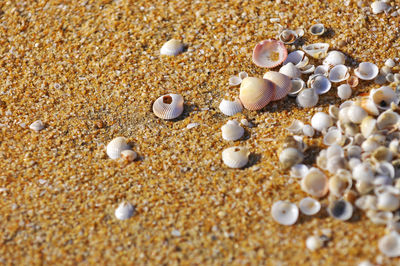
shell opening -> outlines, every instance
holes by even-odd
[[[173,100],[171,96],[167,95],[163,97],[163,103],[167,104],[171,104]]]

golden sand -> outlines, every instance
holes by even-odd
[[[389,259],[380,255],[376,241],[385,234],[385,228],[372,223],[358,210],[350,222],[335,221],[326,214],[326,198],[322,212],[315,217],[302,216],[294,226],[282,226],[273,221],[269,211],[272,203],[278,200],[300,201],[306,195],[297,183],[289,180],[287,171],[280,170],[277,152],[288,132],[284,130],[294,118],[307,122],[314,112],[339,102],[335,88],[320,98],[317,108],[299,109],[294,100],[287,98],[269,105],[261,111],[245,111],[232,117],[239,120],[246,117],[256,127],[246,128],[245,139],[235,143],[248,147],[252,153],[249,166],[241,170],[226,168],[221,159],[222,150],[233,145],[222,139],[220,128],[229,119],[217,109],[223,97],[238,95],[238,89],[227,87],[229,77],[243,71],[261,78],[265,71],[251,63],[252,48],[261,40],[278,36],[278,23],[288,28],[308,28],[316,22],[323,23],[329,30],[323,37],[304,34],[304,43],[327,42],[350,57],[348,65],[355,66],[356,62],[371,61],[382,67],[386,59],[398,57],[400,44],[399,32],[400,18],[385,14],[371,15],[370,1],[365,1],[361,9],[354,0],[340,1],[115,1],[108,0],[66,1],[2,1],[0,5],[0,193],[0,261],[8,265],[66,264],[207,265],[355,265],[364,259],[388,265],[400,263],[400,259]],[[185,98],[185,110],[182,116],[172,122],[158,119],[151,111],[152,102],[165,93],[179,93]],[[106,157],[105,145],[116,136],[125,136],[139,155],[139,160],[125,166]],[[305,239],[323,229],[332,229],[332,237],[325,247],[313,253],[305,248]],[[186,52],[176,57],[159,56],[159,48],[170,38],[182,40],[189,47]],[[137,214],[128,220],[118,221],[113,212],[123,200],[136,203]],[[306,163],[312,163],[321,146],[321,138],[307,141],[311,147],[307,154]],[[29,129],[29,125],[39,119],[45,123],[45,129],[37,133]],[[355,95],[379,86],[361,81]],[[186,125],[196,122],[200,125],[189,130]],[[389,3],[398,7],[400,2],[396,0]],[[271,22],[270,18],[279,18],[280,22]],[[288,46],[290,52],[296,46]]]

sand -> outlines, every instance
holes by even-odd
[[[303,43],[326,42],[349,56],[348,65],[356,66],[358,62],[371,61],[382,67],[386,59],[398,57],[400,16],[372,15],[367,1],[359,8],[356,1],[121,1],[100,0],[94,1],[5,1],[0,4],[0,196],[0,261],[7,265],[64,265],[111,264],[158,265],[162,264],[203,265],[354,265],[365,259],[391,266],[400,262],[380,255],[376,242],[385,234],[384,226],[373,225],[359,210],[348,223],[329,218],[324,206],[319,215],[312,217],[301,216],[294,226],[282,226],[273,221],[270,212],[271,204],[279,199],[297,202],[306,195],[279,165],[277,154],[283,140],[289,134],[285,129],[294,118],[306,122],[318,110],[327,110],[329,104],[340,104],[335,88],[322,97],[315,108],[307,109],[298,108],[293,98],[287,98],[269,105],[261,111],[243,111],[232,119],[249,119],[255,126],[246,128],[245,139],[234,143],[223,141],[219,128],[230,119],[218,110],[221,99],[238,96],[238,88],[228,88],[228,78],[242,71],[261,78],[265,71],[251,63],[252,48],[261,40],[276,37],[279,24],[291,29],[306,28],[317,22],[323,23],[329,30],[324,37],[311,36],[308,32],[302,39]],[[183,115],[171,122],[158,119],[151,111],[152,102],[165,93],[180,93],[186,101]],[[127,165],[107,158],[104,145],[117,136],[125,136],[139,155],[139,160]],[[226,168],[221,159],[222,150],[233,145],[245,145],[252,153],[248,167],[240,170]],[[163,43],[172,38],[180,39],[189,46],[187,52],[175,57],[160,56],[159,50]],[[325,247],[315,252],[306,249],[305,240],[309,235],[321,233],[321,229],[330,229],[333,234]],[[114,211],[122,200],[136,204],[137,214],[124,222],[115,218]],[[321,146],[321,138],[306,139],[311,148],[307,153],[306,162],[311,164]],[[380,86],[363,80],[357,88],[356,95]],[[29,129],[29,125],[39,119],[45,123],[45,129],[37,133]],[[186,129],[189,123],[200,123],[197,127]],[[390,1],[391,5],[399,7],[400,1]],[[271,22],[270,18],[279,18],[280,22]],[[297,47],[288,45],[289,52]]]

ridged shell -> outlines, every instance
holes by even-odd
[[[345,55],[341,52],[337,51],[330,51],[325,59],[324,58],[323,64],[325,64],[330,66],[343,65],[345,64],[345,59],[346,59]]]
[[[299,78],[301,76],[301,72],[300,71],[294,64],[289,62],[280,68],[279,73],[283,74],[287,76],[292,79],[297,78]]]
[[[265,73],[262,79],[266,79],[272,82],[275,86],[275,92],[274,97],[270,100],[275,101],[279,100],[283,98],[290,92],[292,84],[290,78],[287,76],[278,72],[272,71],[268,71],[270,72]]]
[[[245,166],[248,162],[248,158],[250,154],[249,150],[245,147],[232,147],[225,149],[222,153],[222,159],[225,165],[226,165],[231,168],[241,168]]]
[[[160,52],[161,55],[175,56],[181,53],[185,50],[185,45],[179,41],[174,39],[172,39],[168,41],[161,47]]]
[[[153,106],[153,111],[156,116],[163,119],[167,119],[167,120],[176,118],[181,115],[184,109],[184,101],[182,96],[177,94],[168,94],[158,98],[154,103]]]
[[[119,137],[115,138],[107,145],[106,150],[107,155],[112,159],[117,159],[121,156],[121,152],[124,150],[129,150],[130,148],[130,147],[127,143],[125,138],[123,137]]]
[[[349,99],[351,97],[352,93],[352,89],[351,89],[350,85],[346,84],[341,84],[337,89],[337,93],[339,98],[343,100]]]
[[[243,111],[243,107],[239,99],[237,97],[234,101],[230,101],[223,99],[220,104],[219,107],[220,111],[224,114],[228,116],[232,116]]]
[[[302,213],[306,215],[314,215],[320,211],[321,207],[321,206],[320,202],[314,199],[309,197],[306,197],[302,199],[299,204],[299,208]]]
[[[299,209],[298,208],[295,204],[285,201],[278,201],[273,204],[271,210],[271,214],[274,220],[280,224],[285,225],[291,225],[295,224],[298,218],[299,213]]]
[[[283,62],[286,58],[288,53],[286,48],[283,42],[272,39],[268,39],[260,42],[255,47],[253,51],[253,55],[252,57],[253,61],[256,65],[260,67],[273,68],[277,66]]]
[[[378,74],[379,73],[379,69],[375,64],[367,62],[363,62],[359,64],[359,67],[354,70],[354,74],[359,78],[363,80],[371,80],[375,78]]]
[[[323,34],[324,34],[325,30],[325,28],[323,24],[317,23],[319,24],[314,24],[314,25],[310,27],[309,31],[312,35],[316,35],[319,36]]]
[[[348,79],[350,75],[349,72],[349,68],[344,65],[340,64],[335,66],[330,70],[329,75],[329,79],[331,82],[335,82],[335,83],[343,81]]]
[[[316,75],[312,75],[310,76],[308,81],[307,84],[310,88],[314,89],[317,94],[319,95],[327,93],[331,88],[331,83],[328,78],[323,75],[318,74]]]
[[[329,44],[327,43],[313,43],[315,44],[305,45],[301,48],[308,54],[314,58],[319,59],[326,57],[328,49],[329,49]]]
[[[224,140],[233,141],[240,139],[243,136],[244,132],[244,128],[239,125],[236,121],[231,121],[233,120],[226,122],[228,123],[221,127],[222,135],[222,136]]]
[[[249,110],[257,110],[261,109],[267,105],[274,97],[275,91],[275,87],[273,83],[267,80],[253,77],[246,77],[242,82],[240,88],[240,92],[239,97],[244,107]]]
[[[303,191],[313,196],[318,198],[322,197],[326,195],[328,191],[328,180],[324,173],[317,168],[311,168],[304,178],[301,181],[301,187]]]

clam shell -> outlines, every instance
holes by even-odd
[[[44,129],[45,125],[44,124],[41,120],[36,120],[38,121],[34,121],[29,127],[31,129],[37,132],[38,132]]]
[[[390,233],[384,236],[379,240],[378,245],[380,251],[385,255],[389,257],[399,257],[400,255],[400,235],[395,231],[391,231]]]
[[[350,74],[349,73],[349,68],[344,65],[340,64],[335,66],[330,70],[329,75],[329,79],[331,82],[335,82],[335,83],[343,81],[349,78]]]
[[[153,111],[156,116],[160,118],[168,120],[176,118],[181,115],[184,109],[184,101],[182,96],[177,94],[168,94],[160,97],[154,102],[153,107]]]
[[[353,212],[353,206],[348,202],[344,200],[339,200],[331,203],[328,207],[328,212],[333,218],[345,221],[345,220],[349,220],[352,216]]]
[[[369,136],[377,131],[377,126],[376,128],[377,120],[370,116],[366,116],[361,123],[360,128],[362,135],[366,138],[370,137]]]
[[[299,68],[303,67],[308,64],[309,60],[308,58],[303,51],[299,50],[297,50],[288,54],[287,58],[286,59],[283,63],[283,65],[290,63],[294,64],[295,66]]]
[[[361,107],[357,105],[353,105],[349,107],[347,108],[349,108],[347,112],[348,112],[349,116],[348,114],[349,119],[352,123],[359,124],[363,121],[364,118],[368,116],[367,112]]]
[[[287,129],[290,133],[296,134],[300,134],[302,131],[302,129],[304,125],[304,123],[299,120],[293,120],[293,121],[289,127],[285,129]]]
[[[313,196],[318,198],[322,197],[326,195],[328,191],[328,180],[324,173],[322,172],[317,168],[311,168],[301,181],[301,187],[303,191]]]
[[[122,151],[121,151],[120,155],[122,159],[128,162],[130,162],[134,161],[137,157],[137,153],[135,151],[131,150],[124,150]]]
[[[280,68],[279,73],[283,74],[287,76],[292,79],[297,78],[299,78],[301,76],[301,72],[300,71],[294,64],[289,62],[290,63],[288,63],[284,65]]]
[[[274,97],[275,92],[275,88],[274,84],[270,81],[263,79],[252,77],[246,77],[242,82],[240,88],[240,92],[239,97],[244,107],[249,110],[257,110],[261,109],[267,105]]]
[[[185,45],[179,41],[174,39],[172,39],[168,41],[161,47],[160,52],[161,55],[175,56],[185,51]]]
[[[223,99],[220,104],[219,107],[220,111],[224,114],[228,116],[232,116],[243,111],[243,107],[239,99],[237,97],[234,101],[230,101]]]
[[[398,123],[399,119],[399,115],[391,110],[387,110],[379,115],[377,119],[377,128],[380,130],[389,128],[388,129],[394,128],[393,127]]]
[[[280,41],[281,41],[286,44],[291,44],[295,42],[298,37],[297,33],[294,31],[289,29],[285,29],[281,31],[278,37]]]
[[[306,215],[314,215],[320,211],[321,207],[321,206],[320,202],[314,199],[309,197],[306,197],[302,199],[299,204],[299,208],[302,213]]]
[[[290,176],[294,178],[302,178],[307,174],[309,169],[308,169],[307,165],[303,164],[297,164],[292,166],[290,172]]]
[[[323,75],[322,75],[316,74],[318,75],[311,75],[307,83],[310,88],[315,89],[316,93],[319,95],[327,93],[330,89],[331,87],[331,83],[328,78]]]
[[[314,74],[319,74],[323,75],[327,77],[329,73],[330,67],[329,65],[320,65],[316,67],[314,71]]]
[[[285,149],[280,153],[279,157],[279,161],[281,162],[283,168],[286,169],[290,168],[294,165],[301,163],[304,158],[304,156],[300,151],[295,148],[290,147]]]
[[[238,76],[242,81],[243,79],[248,77],[248,73],[244,71],[240,71],[242,72],[239,72]]]
[[[358,69],[357,67],[354,71],[354,74],[359,78],[363,80],[371,80],[375,78],[378,74],[379,73],[379,69],[375,64],[367,62],[363,62],[359,64]]]
[[[378,109],[385,110],[389,109],[392,102],[396,103],[397,105],[398,101],[398,98],[395,92],[391,87],[384,86],[378,89],[374,89],[370,91],[370,96],[373,102],[378,108]]]
[[[270,100],[275,101],[279,100],[283,98],[291,91],[292,83],[289,77],[285,75],[278,72],[272,71],[268,71],[270,72],[265,73],[263,77],[263,78],[272,82],[275,86],[275,92],[274,97]]]
[[[315,89],[304,89],[298,94],[296,100],[299,106],[305,108],[313,107],[317,104],[319,99],[318,95],[315,91]]]
[[[316,130],[321,132],[327,129],[332,126],[333,122],[331,117],[327,114],[323,112],[318,112],[314,114],[311,120],[311,126]]]
[[[130,148],[130,147],[127,143],[125,138],[123,137],[119,137],[115,138],[107,145],[106,150],[107,155],[112,159],[116,159],[120,158],[121,154],[122,151],[131,149]]]
[[[227,124],[226,124],[221,127],[222,135],[222,136],[224,140],[233,141],[240,139],[243,136],[244,132],[244,128],[242,127],[235,121],[230,120]]]
[[[384,1],[374,1],[371,5],[371,7],[373,14],[378,14],[384,12],[388,12],[391,8],[391,6],[387,3]]]
[[[231,168],[241,168],[245,166],[248,162],[248,158],[250,154],[249,150],[245,147],[232,147],[225,149],[222,153],[222,159],[225,165],[226,165]]]
[[[291,80],[291,89],[288,95],[292,97],[296,97],[306,86],[305,82],[301,79],[300,78],[296,78]]]
[[[128,219],[134,215],[135,211],[135,207],[131,204],[126,202],[122,202],[115,211],[115,217],[119,220],[124,220]]]
[[[313,43],[315,44],[305,45],[302,48],[306,53],[314,58],[319,59],[326,57],[328,49],[329,49],[329,44],[327,43]]]
[[[325,30],[325,28],[323,24],[317,23],[319,24],[315,24],[310,27],[309,31],[312,35],[316,35],[319,36],[324,34]]]
[[[274,220],[280,224],[285,225],[291,225],[295,224],[297,220],[299,215],[299,211],[298,207],[294,204],[286,201],[276,201],[272,206],[271,210],[271,214]]]
[[[338,197],[342,197],[345,193],[351,189],[352,185],[352,175],[349,171],[342,169],[340,169],[334,176],[329,179],[329,192],[334,195]]]
[[[323,64],[326,65],[333,66],[340,65],[344,65],[345,63],[345,59],[346,59],[345,55],[341,52],[337,51],[330,51],[325,59],[324,58]]]
[[[283,42],[272,39],[268,39],[260,42],[255,47],[253,51],[253,55],[252,57],[253,61],[256,65],[260,67],[273,68],[280,64],[286,59],[287,55],[287,50]]]
[[[228,81],[230,87],[231,86],[237,86],[241,84],[242,80],[240,77],[236,76],[231,76]]]
[[[337,89],[337,93],[339,98],[343,100],[349,99],[351,97],[352,93],[352,89],[351,89],[350,85],[346,84],[341,84]]]

